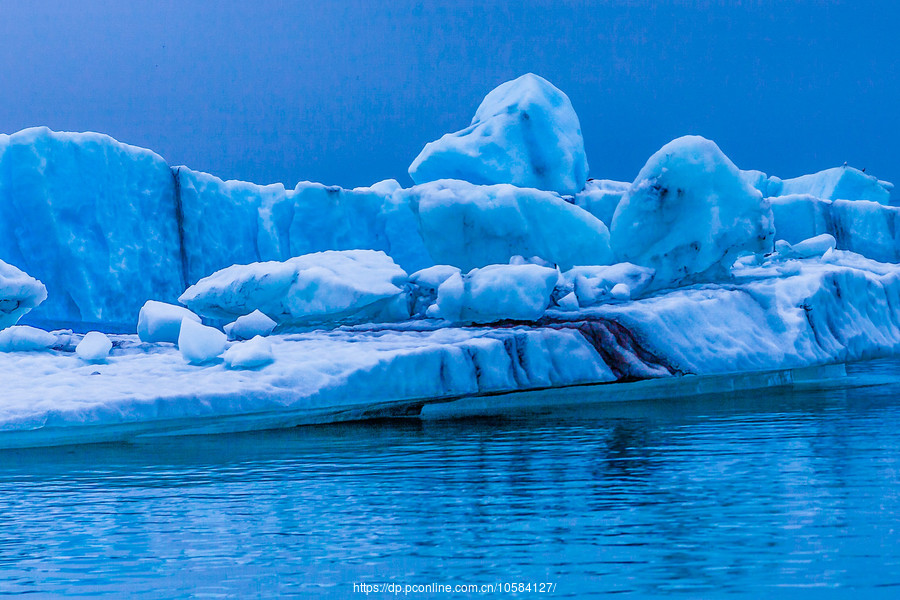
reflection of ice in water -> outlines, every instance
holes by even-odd
[[[849,377],[895,375],[895,384],[866,388],[826,387],[713,394],[689,398],[597,404],[590,408],[517,418],[355,423],[251,434],[146,440],[135,443],[0,452],[0,586],[4,591],[96,595],[128,589],[133,597],[186,597],[192,594],[347,596],[354,582],[369,579],[421,582],[437,580],[549,579],[575,595],[616,591],[645,595],[737,593],[750,597],[796,597],[798,587],[852,588],[864,595],[894,581],[900,554],[892,532],[900,494],[900,446],[897,363],[850,365]]]

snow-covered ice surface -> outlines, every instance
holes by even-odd
[[[564,93],[542,77],[529,73],[502,84],[489,93],[478,108],[469,127],[454,133],[450,133],[427,145],[409,167],[410,177],[418,184],[444,179],[458,179],[485,185],[505,183],[523,187],[551,190],[571,196],[584,188],[588,170],[580,123],[569,99]]]
[[[125,438],[138,434],[195,433],[287,426],[295,424],[377,416],[417,414],[424,404],[475,395],[661,377],[772,371],[870,358],[900,350],[900,267],[833,249],[820,258],[792,259],[777,255],[736,265],[729,283],[694,285],[627,302],[613,302],[571,312],[552,308],[534,323],[506,322],[493,326],[458,327],[443,321],[418,321],[269,336],[273,362],[248,370],[230,367],[222,359],[200,366],[188,364],[172,344],[141,344],[135,336],[117,336],[107,364],[88,365],[66,350],[0,353],[0,370],[7,374],[0,412],[0,445],[25,445]]]

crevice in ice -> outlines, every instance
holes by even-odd
[[[577,329],[595,349],[619,381],[625,382],[645,379],[687,374],[644,346],[630,330],[618,322],[609,319],[593,318],[595,319],[565,323],[544,323],[548,327],[560,329],[566,328]]]
[[[180,179],[179,175],[181,167],[176,167],[171,169],[174,186],[174,194],[175,214],[177,229],[179,252],[181,266],[182,290],[188,287],[188,265],[185,242],[184,219],[184,213],[182,201]]]

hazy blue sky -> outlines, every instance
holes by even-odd
[[[741,167],[789,177],[847,162],[900,184],[897,141],[900,136],[899,10],[886,1],[743,2],[429,1],[142,1],[96,0],[35,2],[0,0],[0,133],[40,124],[59,130],[95,130],[156,151],[169,161],[230,178],[292,184],[304,179],[355,187],[393,176],[408,186],[407,167],[425,143],[468,124],[481,98],[497,84],[531,70],[547,78],[568,94],[580,116],[592,177],[632,180],[650,154],[674,137],[690,133],[711,137]]]

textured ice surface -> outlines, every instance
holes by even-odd
[[[780,189],[769,195],[786,195],[805,194],[828,200],[867,200],[887,205],[890,199],[890,192],[893,187],[890,183],[881,181],[854,168],[845,166],[825,170],[820,172],[791,179],[783,179]]]
[[[182,322],[178,338],[178,348],[185,360],[192,364],[202,364],[214,360],[224,352],[227,344],[226,335],[217,329],[207,326],[186,318]]]
[[[95,331],[87,332],[75,348],[76,355],[83,360],[96,363],[105,362],[112,348],[112,343],[108,336],[101,332]]]
[[[758,190],[750,187],[735,166],[714,143],[699,136],[685,136],[667,144],[650,158],[616,209],[610,233],[611,246],[618,259],[655,269],[654,288],[681,285],[689,282],[724,278],[737,257],[743,254],[765,252],[772,249],[774,229],[771,209]]]
[[[607,264],[612,262],[608,229],[603,223],[587,212],[561,199],[558,194],[508,185],[480,186],[456,180],[443,180],[420,185],[403,191],[417,217],[425,247],[435,263],[453,265],[465,271],[491,264],[507,264],[513,256],[537,257],[566,269],[580,264]]]
[[[175,298],[183,288],[173,174],[162,158],[148,150],[122,144],[103,134],[55,133],[46,128],[30,128],[9,136],[0,135],[0,259],[16,265],[47,285],[48,299],[30,313],[29,319],[133,324],[139,308],[148,297]]]
[[[470,126],[458,132],[447,134],[438,140],[427,144],[409,168],[409,175],[417,184],[444,179],[458,179],[484,185],[504,183],[559,192],[570,195],[583,190],[588,171],[580,123],[568,97],[545,79],[530,73],[498,86],[486,96],[477,110]]]
[[[0,260],[0,329],[13,325],[26,313],[46,299],[47,293],[45,286],[39,281],[15,267]]]
[[[272,333],[277,323],[259,310],[255,310],[251,313],[238,317],[235,321],[224,326],[224,330],[230,339],[235,340],[248,340],[257,336],[266,336]]]
[[[383,252],[368,250],[329,251],[296,257],[283,262],[273,261],[232,266],[219,271],[192,286],[178,299],[192,310],[204,316],[229,320],[259,310],[277,322],[299,326],[373,320],[401,320],[409,317],[408,311],[398,319],[390,312],[391,302],[401,296],[408,275]]]
[[[177,343],[183,319],[188,319],[200,323],[200,317],[184,307],[152,300],[148,300],[142,307],[139,313],[137,331],[140,340],[144,342],[166,342]]]
[[[529,264],[517,265],[491,265],[471,271],[463,276],[456,274],[444,281],[438,289],[437,304],[440,316],[450,322],[487,323],[506,319],[519,320],[538,320],[549,305],[551,295],[558,279],[558,273],[555,269]]]

